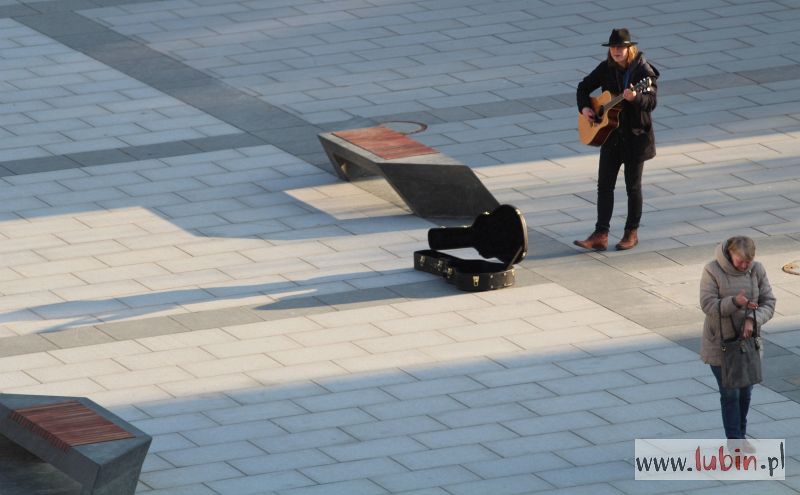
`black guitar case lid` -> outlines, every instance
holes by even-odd
[[[483,258],[496,258],[502,262],[511,265],[518,263],[526,256],[528,247],[527,226],[524,218],[519,209],[510,205],[501,205],[494,210],[478,215],[471,226],[457,227],[442,227],[430,229],[428,233],[428,241],[431,249],[440,250],[465,248],[470,247],[476,249]]]
[[[513,285],[515,281],[514,264],[519,262],[527,255],[527,228],[524,218],[518,209],[509,205],[501,205],[491,213],[486,212],[478,216],[470,227],[441,227],[428,230],[428,238],[431,249],[414,252],[414,269],[442,276],[450,283],[465,291],[482,291],[498,289]],[[439,251],[439,249],[457,249],[466,247],[475,248],[482,257],[489,258],[497,258],[499,262],[482,259],[471,259],[467,260]]]

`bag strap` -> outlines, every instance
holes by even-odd
[[[752,310],[753,328],[753,332],[751,336],[754,338],[758,337],[759,331],[756,315],[756,309],[752,309],[745,305],[745,313],[744,317],[742,321],[742,326],[741,331],[737,328],[735,324],[733,319],[733,315],[730,316],[731,322],[737,339],[742,339],[744,323],[748,317],[748,316]],[[747,274],[751,283],[751,294],[755,294],[754,278],[751,270]],[[749,301],[749,295],[748,298]]]
[[[745,315],[741,325],[743,325],[752,310],[753,326],[753,330],[752,337],[755,338],[759,336],[760,328],[759,328],[756,316],[756,310],[745,306]],[[725,347],[722,332],[722,318],[721,311],[722,299],[720,298],[718,305],[719,329],[719,338],[721,347]],[[730,319],[732,328],[736,339],[742,339],[742,334],[734,323],[733,316],[731,314]],[[748,273],[751,283],[751,288],[754,295],[755,289],[753,286],[753,280],[752,273]]]
[[[753,337],[758,337],[760,334],[760,327],[759,327],[756,315],[756,308],[752,309],[753,319]],[[756,286],[756,282],[752,268],[751,268],[749,272],[750,279],[751,283],[751,292],[755,297],[757,287]],[[747,317],[747,310],[745,316],[745,321]],[[760,290],[759,292],[759,299],[760,297]]]
[[[724,350],[725,346],[723,336],[722,317],[721,312],[721,308],[722,300],[721,298],[718,302],[718,310],[719,326],[718,331],[720,347]]]
[[[721,311],[722,299],[720,299],[718,303],[719,332],[719,339],[721,347],[724,349],[725,347],[723,336],[722,318]],[[730,319],[732,328],[734,332],[734,336],[736,340],[741,340],[743,334],[737,327],[734,323],[732,314],[729,318]],[[753,336],[756,337],[756,327],[754,323],[754,331]],[[745,320],[747,317],[747,315],[750,309],[746,309],[745,314]],[[755,322],[755,310],[751,310],[753,311],[754,320]]]
[[[744,322],[746,320],[750,311],[752,311],[753,325],[753,330],[752,337],[754,338],[758,337],[760,333],[760,329],[756,318],[756,310],[754,309],[747,309],[745,313],[745,317]]]

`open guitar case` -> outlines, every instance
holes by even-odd
[[[493,290],[511,286],[515,283],[515,275],[514,264],[518,263],[526,256],[528,247],[527,228],[524,218],[518,209],[510,205],[501,205],[492,212],[485,212],[478,216],[471,226],[433,228],[428,231],[428,241],[430,249],[414,251],[414,269],[442,276],[449,283],[453,284],[461,290],[475,292]],[[439,250],[467,248],[475,248],[482,257],[498,259],[491,262],[487,259],[463,259]]]

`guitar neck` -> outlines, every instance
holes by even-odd
[[[622,93],[610,99],[607,104],[603,106],[605,110],[613,108],[621,102],[624,98]],[[632,90],[639,92],[644,90],[648,86],[650,82],[650,78],[648,77],[639,82]]]
[[[624,99],[622,94],[621,94],[614,97],[605,105],[604,106],[605,109],[610,109],[615,107]]]

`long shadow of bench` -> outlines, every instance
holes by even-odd
[[[405,134],[386,127],[375,127],[323,133],[318,136],[336,174],[345,181],[356,181],[368,177],[382,176],[414,214],[423,218],[434,217],[473,218],[481,213],[494,210],[500,204],[475,174],[471,168],[436,150],[412,139]]]
[[[134,495],[143,463],[152,438],[87,398],[10,394],[0,394],[0,492],[4,495],[28,495],[39,493],[66,495]]]

